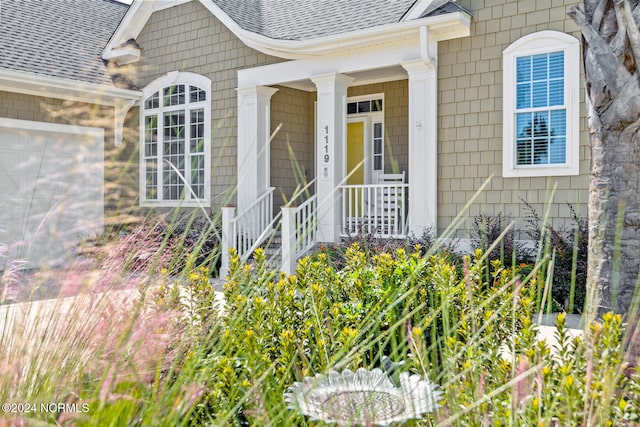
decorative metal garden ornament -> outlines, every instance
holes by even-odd
[[[290,408],[295,409],[314,420],[319,420],[329,423],[337,423],[341,426],[370,426],[377,425],[384,426],[394,423],[422,417],[426,413],[433,411],[441,394],[436,385],[424,380],[418,375],[414,375],[404,372],[399,375],[399,387],[394,386],[389,377],[381,370],[377,368],[370,371],[360,367],[355,373],[349,370],[340,373],[332,371],[327,375],[319,374],[314,377],[306,377],[302,383],[296,382],[284,396]]]

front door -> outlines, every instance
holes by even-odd
[[[365,128],[363,120],[358,122],[349,122],[347,125],[347,179],[346,183],[349,185],[361,185],[365,183]],[[355,221],[363,216],[363,188],[349,188],[347,192],[347,196],[350,200],[347,204],[347,216],[351,221]]]
[[[364,133],[364,122],[352,122],[347,124],[347,185],[360,185],[364,184],[365,172],[364,162],[365,156]]]

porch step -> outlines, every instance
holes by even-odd
[[[282,244],[281,232],[278,230],[265,242],[260,246],[263,249],[267,259],[267,265],[271,268],[275,270],[280,270],[282,265],[281,250],[281,242]],[[248,261],[249,264],[253,264],[255,262],[253,256],[251,256]]]

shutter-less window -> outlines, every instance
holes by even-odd
[[[554,165],[566,163],[566,111],[564,88],[564,51],[558,51],[549,53],[518,57],[516,61],[516,94],[515,98],[516,110],[515,115],[516,165]]]

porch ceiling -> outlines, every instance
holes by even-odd
[[[349,86],[359,86],[389,81],[402,80],[409,78],[406,71],[401,65],[395,65],[393,66],[359,71],[355,72],[347,73],[347,75],[355,79]],[[317,88],[313,82],[309,79],[306,79],[289,82],[281,83],[281,86],[311,92],[315,92]]]

